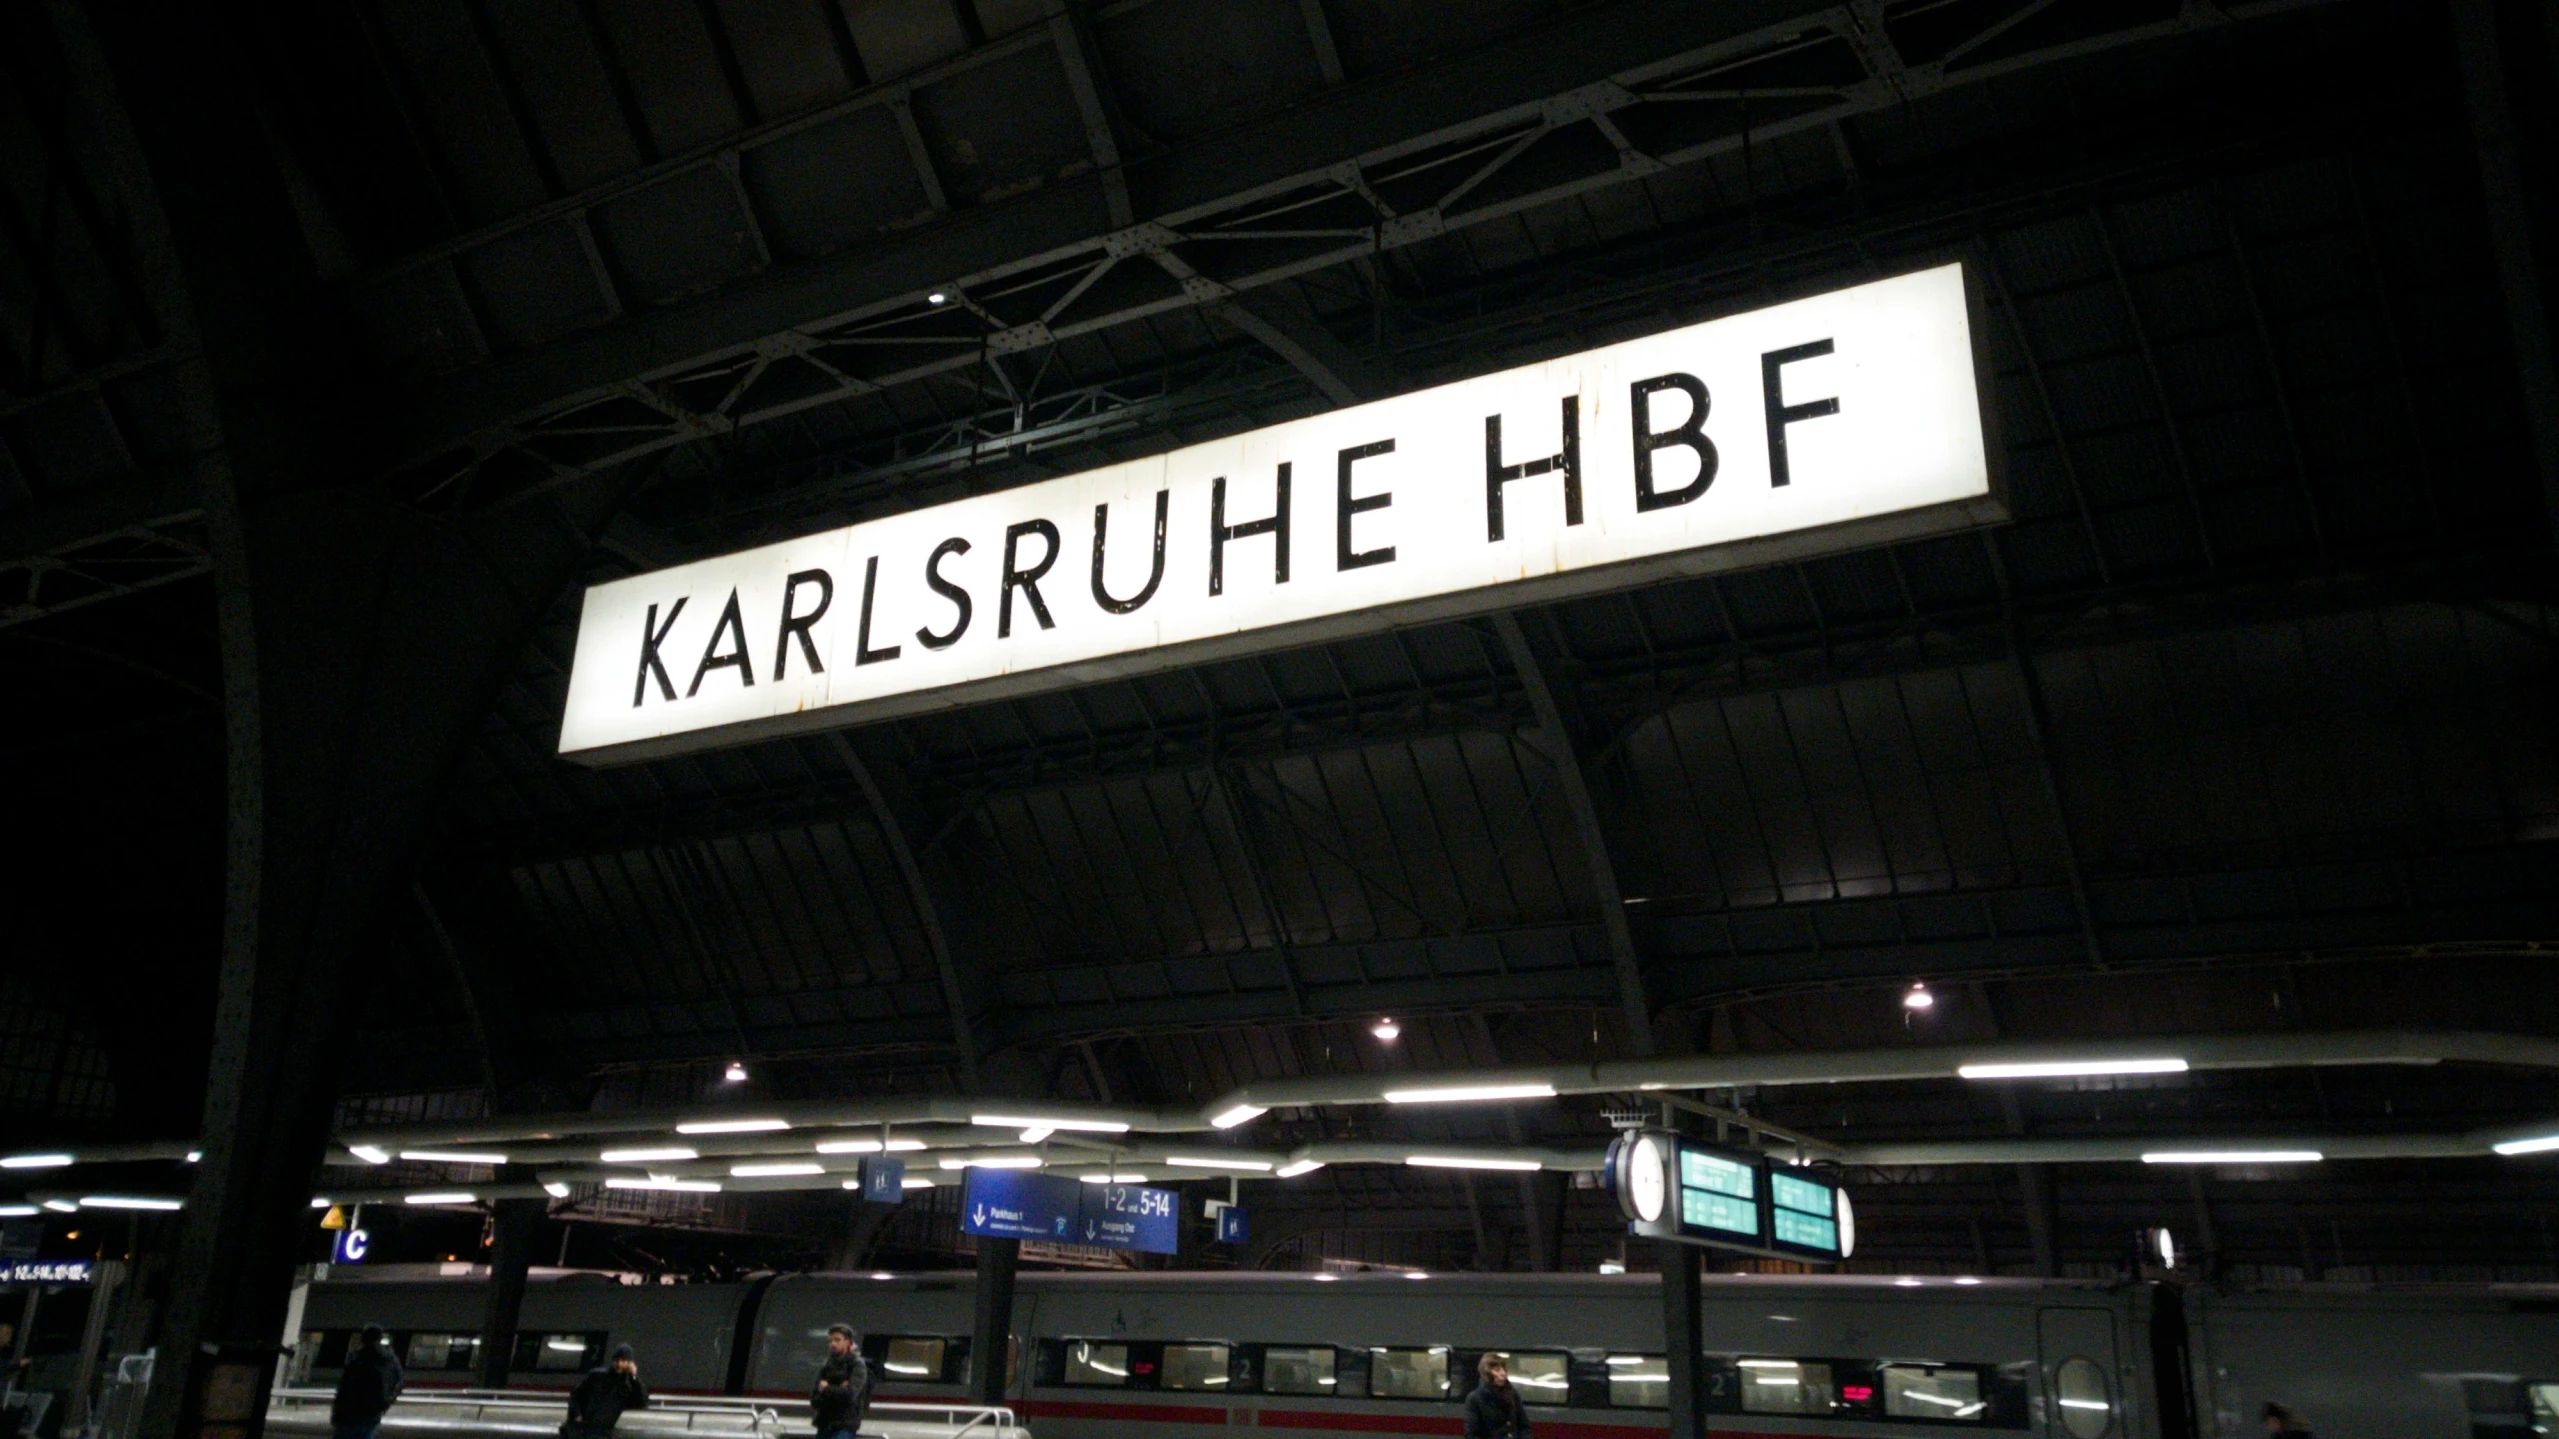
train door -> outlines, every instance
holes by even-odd
[[[2039,1312],[2038,1331],[2048,1439],[2131,1439],[2124,1431],[2126,1407],[2116,1317],[2112,1310],[2099,1308],[2045,1308]]]

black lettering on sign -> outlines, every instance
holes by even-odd
[[[1786,486],[1792,482],[1785,427],[1795,422],[1834,415],[1840,412],[1840,402],[1834,397],[1788,405],[1783,398],[1782,367],[1787,364],[1833,353],[1833,341],[1827,338],[1762,354],[1762,361],[1769,458],[1772,488]]]
[[[1392,504],[1392,492],[1354,498],[1353,491],[1353,466],[1357,461],[1395,452],[1396,441],[1392,438],[1338,451],[1337,459],[1337,570],[1344,571],[1395,561],[1397,549],[1392,545],[1365,552],[1355,551],[1353,539],[1353,519],[1358,514],[1388,507]]]
[[[1169,490],[1159,490],[1155,498],[1152,566],[1149,579],[1134,596],[1124,601],[1110,596],[1105,583],[1105,555],[1109,505],[1101,502],[1095,506],[1094,535],[1090,584],[1094,599],[1107,612],[1118,614],[1131,613],[1146,604],[1156,592],[1164,573],[1166,535],[1169,510]]]
[[[786,678],[791,641],[796,636],[811,673],[823,674],[824,668],[809,631],[825,614],[831,605],[833,587],[830,574],[821,568],[788,575],[781,615],[773,677],[777,683]],[[794,615],[796,594],[802,584],[815,584],[820,591],[816,608],[805,615]]]
[[[668,613],[664,627],[657,625],[658,606],[650,604],[644,623],[634,695],[633,708],[643,704],[649,680],[654,677],[665,700],[672,702],[677,696],[661,661],[660,647],[671,632],[688,600],[690,596],[678,598]]]
[[[1578,526],[1583,520],[1577,396],[1564,396],[1561,401],[1562,448],[1557,454],[1508,466],[1503,461],[1502,419],[1499,413],[1485,417],[1485,435],[1488,543],[1505,539],[1503,486],[1511,482],[1558,471],[1562,473],[1567,525]]]
[[[1224,549],[1229,541],[1268,534],[1275,538],[1274,583],[1286,584],[1290,577],[1292,463],[1283,461],[1277,466],[1275,511],[1271,517],[1230,526],[1225,523],[1227,480],[1222,475],[1214,480],[1212,489],[1211,560],[1208,592],[1212,597],[1223,593]]]
[[[1690,374],[1674,373],[1632,383],[1630,387],[1630,420],[1632,428],[1636,502],[1639,513],[1683,505],[1701,496],[1715,479],[1719,463],[1718,451],[1701,430],[1710,409],[1710,395],[1704,383]],[[1654,453],[1673,446],[1683,446],[1693,451],[1699,462],[1698,474],[1687,484],[1669,491],[1655,490]],[[1685,422],[1667,431],[1653,432],[1650,408],[1652,396],[1664,390],[1677,390],[1688,397],[1692,411]]]
[[[899,658],[901,646],[891,645],[874,651],[870,645],[874,598],[879,565],[878,556],[867,559],[861,607],[857,628],[856,667]]]
[[[954,537],[943,541],[930,553],[925,570],[927,585],[951,603],[956,611],[955,619],[948,633],[937,635],[928,628],[919,628],[915,636],[926,648],[937,651],[953,645],[966,633],[973,615],[973,602],[967,591],[941,576],[939,567],[946,556],[966,554],[972,545],[965,539]]]
[[[1037,588],[1037,581],[1045,575],[1059,557],[1061,546],[1059,532],[1053,523],[1044,519],[1035,519],[1014,524],[1007,529],[999,606],[999,639],[1009,637],[1012,621],[1013,593],[1018,589],[1026,594],[1031,610],[1042,630],[1054,628],[1054,622]],[[1047,545],[1045,556],[1030,570],[1021,570],[1017,564],[1017,547],[1022,537],[1033,534],[1043,537]]]
[[[719,620],[716,624],[686,694],[687,699],[695,695],[709,672],[716,669],[733,667],[739,670],[743,687],[751,687],[755,684],[739,603],[738,591],[733,588]],[[720,652],[723,635],[730,638],[732,646],[725,655]]]

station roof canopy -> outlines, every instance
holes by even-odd
[[[0,739],[15,811],[0,888],[0,1116],[15,1130],[143,1141],[193,1133],[224,897],[225,719],[211,525],[188,467],[211,426],[261,404],[279,451],[324,453],[344,490],[454,535],[505,509],[588,495],[587,583],[1057,475],[1958,258],[1979,282],[1989,419],[2016,517],[2006,525],[621,767],[582,768],[556,754],[580,587],[560,591],[485,694],[410,867],[367,923],[369,985],[342,1126],[713,1100],[733,1060],[770,1101],[975,1092],[1167,1109],[1352,1077],[1923,1045],[2414,1030],[2548,1034],[2559,1021],[2552,522],[2513,338],[2471,34],[2434,9],[2355,0],[2113,5],[1492,0],[792,0],[768,5],[419,2],[249,9],[216,23],[189,86],[249,107],[248,187],[177,170],[164,111],[117,118],[158,51],[75,5],[0,19]],[[1768,1092],[1763,1119],[1861,1144],[2322,1128],[2481,1134],[2545,1115],[2532,1078],[2500,1069],[2312,1081],[2286,1066],[2179,1076],[2131,1111],[2061,1087],[2005,1112],[1952,1081]],[[318,300],[264,339],[326,378],[306,396],[216,394],[204,354],[255,332],[149,239],[161,205],[238,205]],[[1593,1104],[1378,1116],[1309,1102],[1265,1122],[1267,1148],[1405,1137],[1582,1152],[1608,1134]],[[2508,37],[2516,77],[2549,58]]]

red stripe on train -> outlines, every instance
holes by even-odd
[[[1228,1424],[1227,1408],[1190,1405],[1159,1405],[1023,1399],[1012,1403],[1016,1413],[1024,1417],[1038,1417],[1216,1425]]]

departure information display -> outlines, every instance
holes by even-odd
[[[1772,1170],[1769,1177],[1772,1227],[1771,1238],[1780,1246],[1794,1247],[1827,1258],[1841,1258],[1837,1192],[1832,1185]]]
[[[1682,1147],[1679,1166],[1680,1220],[1683,1228],[1709,1231],[1712,1238],[1744,1237],[1756,1243],[1761,1236],[1755,1165],[1694,1148]]]
[[[1788,1164],[1756,1150],[1713,1144],[1657,1128],[1624,1133],[1611,1151],[1604,1174],[1633,1236],[1788,1257],[1838,1262],[1850,1256],[1856,1242],[1849,1196],[1821,1173]]]

